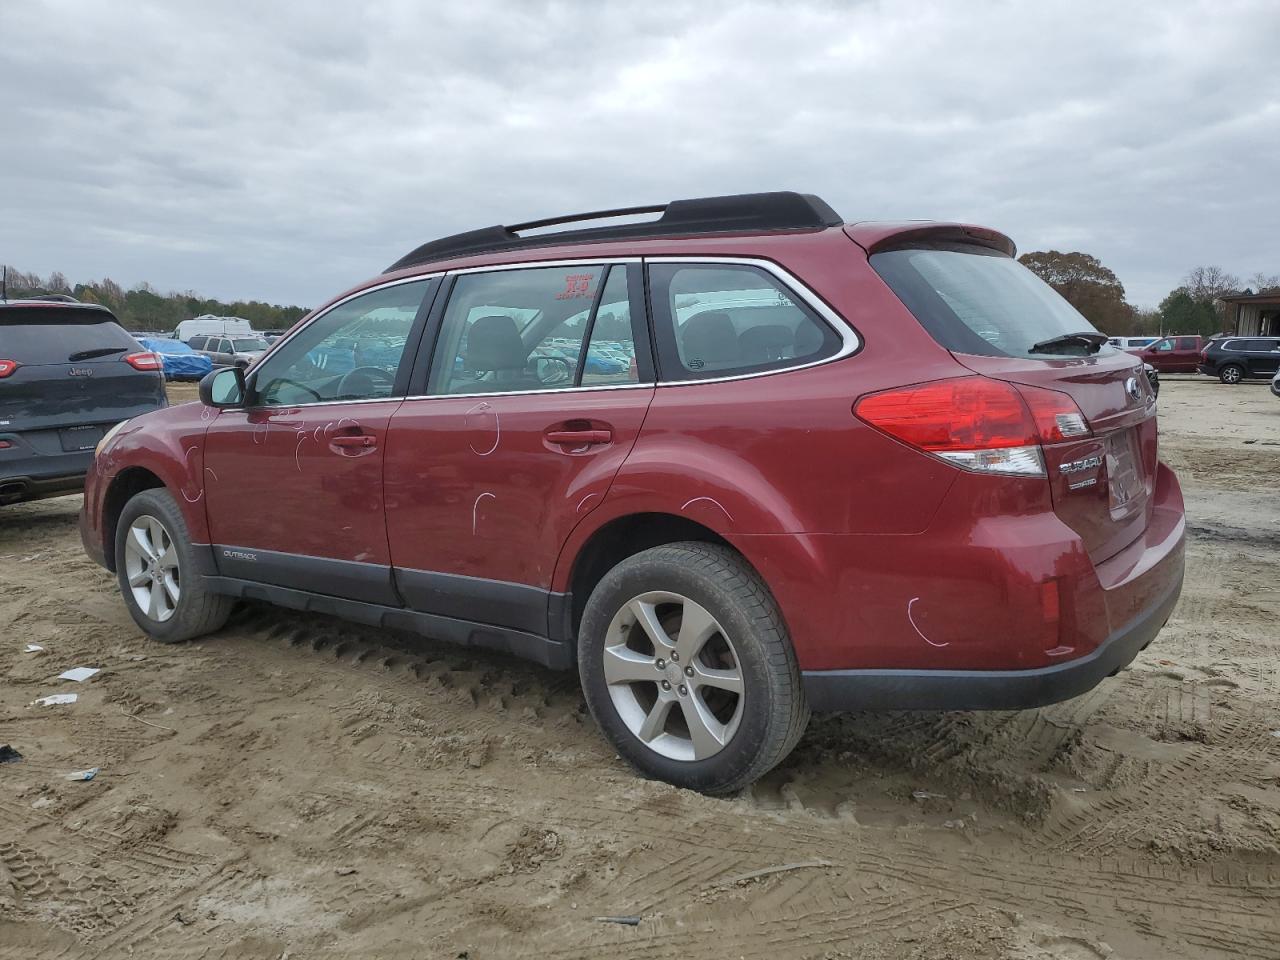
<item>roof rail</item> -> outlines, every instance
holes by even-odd
[[[508,226],[498,225],[453,235],[423,244],[395,262],[385,272],[454,257],[526,247],[599,240],[648,238],[677,235],[819,229],[843,224],[843,219],[827,204],[815,195],[790,192],[770,192],[672,201],[663,205],[633,207],[547,218]],[[558,225],[660,212],[658,220],[568,230],[523,237],[519,232]]]

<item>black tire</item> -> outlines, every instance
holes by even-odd
[[[1220,380],[1224,383],[1229,384],[1236,384],[1242,381],[1245,375],[1245,371],[1243,367],[1237,364],[1227,364],[1220,368],[1219,373]]]
[[[785,759],[803,734],[810,715],[792,645],[778,608],[761,578],[737,553],[720,545],[686,541],[649,549],[624,560],[605,575],[590,595],[583,614],[578,643],[579,670],[587,704],[602,731],[621,756],[644,775],[709,794],[730,794],[746,787]],[[702,606],[722,626],[724,636],[730,638],[743,683],[737,729],[719,751],[703,759],[674,759],[656,752],[625,724],[610,694],[604,667],[606,638],[616,615],[633,599],[654,591],[676,593]]]
[[[163,643],[175,643],[195,638],[218,630],[225,624],[235,604],[235,599],[210,592],[199,573],[196,558],[182,513],[169,493],[162,489],[150,489],[137,494],[125,505],[118,520],[114,547],[118,582],[125,604],[134,620],[149,637]],[[160,524],[176,552],[179,575],[178,599],[170,616],[162,621],[152,618],[139,605],[130,586],[126,565],[126,539],[133,523],[141,517],[150,517]]]

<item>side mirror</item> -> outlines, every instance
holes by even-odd
[[[244,404],[247,393],[244,372],[240,367],[226,367],[217,369],[203,377],[199,384],[199,395],[201,402],[207,406],[218,408],[238,407]]]

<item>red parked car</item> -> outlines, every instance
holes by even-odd
[[[575,217],[481,230],[429,243],[302,320],[249,371],[221,369],[201,382],[201,401],[135,418],[103,439],[89,478],[81,529],[88,554],[116,573],[126,605],[144,632],[168,642],[216,631],[240,596],[510,652],[579,673],[590,710],[618,752],[646,774],[710,793],[738,790],[782,760],[801,736],[811,709],[1018,709],[1077,696],[1124,666],[1159,632],[1179,595],[1183,575],[1184,507],[1175,474],[1157,459],[1156,407],[1139,359],[1118,350],[1015,258],[1012,241],[992,230],[948,223],[847,224],[817,197],[783,193],[692,200],[622,213],[663,213],[653,222],[573,229]]]
[[[1201,353],[1205,346],[1205,340],[1200,335],[1177,335],[1159,339],[1142,350],[1139,355],[1143,361],[1150,364],[1160,373],[1195,373],[1202,362]]]

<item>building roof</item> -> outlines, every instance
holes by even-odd
[[[1276,292],[1259,294],[1242,294],[1220,297],[1219,300],[1225,303],[1255,303],[1265,305],[1276,304],[1280,304],[1280,291]]]

